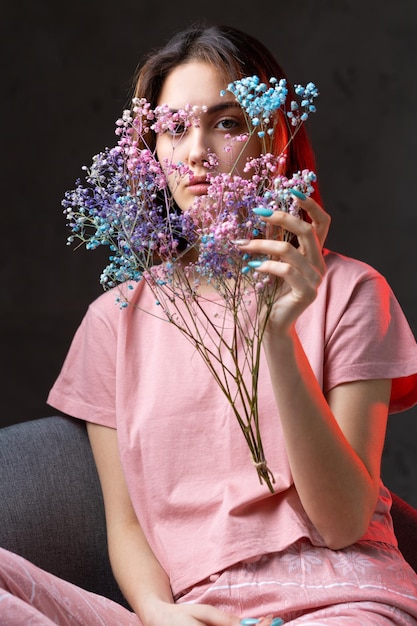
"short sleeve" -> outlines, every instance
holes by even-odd
[[[105,317],[100,314],[100,310],[91,304],[74,337],[60,373],[49,394],[47,400],[48,404],[69,415],[88,421],[115,428],[116,420],[115,396],[116,364],[116,331]]]
[[[390,412],[398,412],[407,409],[417,403],[417,345],[410,327],[399,304],[385,278],[375,271],[371,271],[356,283],[342,309],[338,311],[337,320],[325,347],[324,369],[325,373],[324,388],[328,390],[338,384],[355,380],[392,378],[393,383],[390,404]]]

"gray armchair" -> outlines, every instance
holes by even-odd
[[[127,605],[113,577],[108,559],[103,502],[98,478],[84,423],[68,417],[54,416],[14,425],[0,429],[0,545],[25,557],[39,566],[86,589],[111,598],[122,604]],[[417,511],[393,493],[392,514],[400,548],[412,567],[417,571]]]
[[[101,594],[127,606],[112,574],[107,552],[107,545],[103,503],[99,481],[84,422],[67,417],[55,416],[17,424],[0,429],[0,545],[23,556],[42,568],[93,592]]]

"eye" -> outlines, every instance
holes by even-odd
[[[186,131],[186,127],[184,123],[175,123],[166,130],[166,132],[173,136],[177,137],[183,135]]]
[[[241,121],[237,121],[236,119],[230,118],[224,118],[218,122],[217,126],[222,130],[229,132],[236,130],[240,128],[242,124]]]

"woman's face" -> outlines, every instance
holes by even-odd
[[[168,174],[169,187],[178,206],[183,210],[187,210],[192,204],[196,197],[206,195],[208,186],[207,172],[222,173],[233,173],[245,177],[243,169],[248,157],[259,157],[261,150],[260,140],[255,133],[245,144],[240,141],[233,141],[230,137],[238,136],[246,133],[248,129],[243,112],[231,92],[221,97],[220,92],[226,87],[223,75],[213,66],[205,62],[194,61],[182,64],[173,69],[164,82],[157,104],[167,104],[172,111],[183,109],[187,105],[207,108],[206,112],[200,112],[198,126],[191,124],[188,129],[178,128],[178,132],[165,132],[157,135],[156,144],[157,157],[161,163],[183,163],[192,174],[181,176],[177,173]],[[207,168],[208,156],[216,154],[217,160],[215,168]]]

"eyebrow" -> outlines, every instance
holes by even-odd
[[[241,107],[238,102],[234,101],[224,101],[207,108],[206,112],[210,114],[214,113],[231,108],[237,108],[241,110]]]
[[[216,104],[206,109],[205,113],[212,114],[220,112],[224,110],[232,108],[236,108],[242,110],[241,106],[238,102],[234,101],[224,101]],[[177,113],[180,109],[169,109],[173,113]]]

